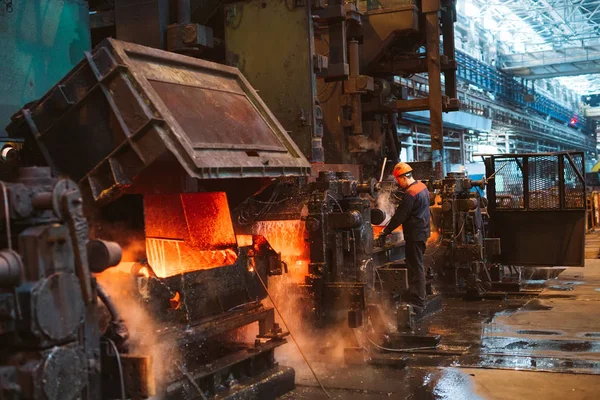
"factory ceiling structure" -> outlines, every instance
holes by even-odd
[[[506,45],[505,53],[498,57],[497,67],[505,72],[530,79],[539,79],[560,77],[560,82],[580,94],[588,94],[600,91],[600,78],[596,73],[600,71],[600,1],[594,0],[521,0],[497,1],[469,0],[465,6],[465,14],[480,23]]]

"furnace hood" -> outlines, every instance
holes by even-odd
[[[41,99],[18,112],[7,129],[12,136],[26,138],[24,154],[27,163],[48,165],[58,174],[67,175],[78,181],[83,190],[89,190],[97,202],[111,201],[133,185],[140,174],[158,161],[169,159],[180,165],[191,178],[203,180],[246,178],[265,178],[309,175],[311,166],[286,132],[238,69],[177,54],[111,39],[107,39],[99,45],[79,64]]]

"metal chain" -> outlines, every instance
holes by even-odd
[[[13,0],[4,0],[5,5],[7,13],[12,13],[13,11]]]

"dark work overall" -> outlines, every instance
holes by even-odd
[[[392,218],[382,233],[389,234],[400,225],[403,225],[403,231],[406,244],[406,260],[408,269],[409,289],[409,301],[416,306],[423,307],[425,303],[426,293],[426,287],[425,270],[423,257],[426,249],[426,242],[430,234],[430,198],[428,189],[421,181],[416,181],[407,188],[402,201]]]

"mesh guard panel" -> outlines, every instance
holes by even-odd
[[[522,168],[523,162],[522,158],[513,158],[509,159],[498,159],[494,160],[495,171],[498,171],[494,179],[496,187],[496,208],[501,209],[521,209],[524,207],[523,198],[523,173]]]
[[[558,156],[535,156],[528,159],[529,185],[529,203],[528,208],[533,210],[560,209]]]
[[[564,186],[565,208],[568,209],[578,209],[585,208],[585,191],[584,182],[579,177],[574,167],[575,166],[579,172],[584,171],[583,158],[583,154],[574,154],[570,157],[573,162],[574,166],[566,155],[564,156]]]

